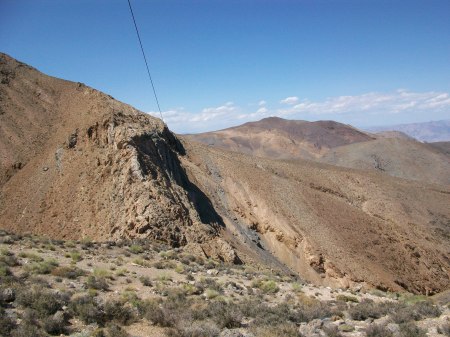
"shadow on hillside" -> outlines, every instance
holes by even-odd
[[[166,128],[162,134],[147,134],[133,137],[133,141],[135,146],[138,151],[138,158],[142,171],[146,176],[150,176],[155,179],[161,174],[165,175],[165,180],[169,183],[173,181],[187,191],[189,200],[191,201],[200,217],[201,222],[209,225],[216,230],[221,227],[225,227],[222,217],[217,213],[212,203],[206,195],[193,183],[189,179],[176,154],[185,155],[186,151],[180,141]]]

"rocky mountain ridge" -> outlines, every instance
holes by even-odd
[[[176,136],[160,121],[83,84],[54,79],[3,54],[0,58],[0,109],[0,178],[0,227],[16,233],[31,233],[66,239],[89,239],[97,241],[128,239],[167,243],[173,247],[182,246],[193,253],[229,262],[260,265],[296,275],[322,286],[378,288],[386,290],[431,294],[447,290],[449,282],[449,247],[450,191],[447,187],[391,177],[381,173],[345,168],[304,160],[276,160],[228,151],[193,142],[190,138]],[[318,123],[318,128],[331,127],[344,143],[373,137],[330,122]],[[329,139],[323,133],[318,139]]]

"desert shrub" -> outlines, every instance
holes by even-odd
[[[76,279],[79,277],[84,275],[85,273],[83,270],[78,268],[74,266],[61,266],[57,267],[51,271],[51,275],[59,277],[62,277],[70,279]]]
[[[214,322],[208,321],[196,321],[194,322],[182,321],[177,324],[175,328],[170,329],[168,332],[168,337],[218,337],[220,333],[220,330]]]
[[[146,300],[139,303],[138,309],[143,317],[152,322],[153,324],[164,327],[174,327],[179,318],[176,311],[171,308],[167,306],[162,306],[158,301],[154,300]]]
[[[189,255],[184,255],[178,260],[182,263],[186,265],[190,265],[191,263],[196,261],[196,257],[192,255],[188,254]]]
[[[206,312],[203,314],[215,322],[221,329],[226,328],[236,328],[241,326],[242,314],[237,305],[230,303],[214,301],[215,302],[209,302],[207,307],[205,308]]]
[[[275,293],[279,291],[279,288],[276,282],[272,280],[267,280],[269,281],[264,281],[260,283],[259,290],[260,288],[262,292],[267,294],[270,293]]]
[[[42,319],[42,325],[45,331],[50,334],[53,335],[57,335],[64,334],[66,330],[67,317],[65,316],[63,312],[59,312],[54,315]]]
[[[48,336],[41,326],[37,317],[37,313],[33,310],[28,309],[24,311],[21,323],[16,327],[18,328],[11,332],[11,337],[27,337],[31,336],[36,337],[46,337]]]
[[[158,269],[172,269],[176,268],[177,264],[172,260],[161,260],[153,263],[153,266]]]
[[[203,278],[198,282],[197,282],[196,286],[200,287],[198,288],[209,289],[214,290],[220,294],[223,294],[223,288],[221,284],[220,284],[215,280],[211,278]]]
[[[323,330],[325,333],[327,337],[342,337],[342,335],[339,330],[337,326],[334,325],[324,326]]]
[[[42,262],[44,259],[40,256],[36,254],[28,252],[21,252],[19,255],[19,257],[28,259],[29,260],[33,262]]]
[[[11,331],[15,328],[16,324],[14,320],[6,314],[3,308],[0,308],[0,336],[10,336]]]
[[[132,245],[129,247],[129,251],[134,254],[139,254],[143,252],[145,250],[139,245]]]
[[[259,307],[255,314],[255,318],[252,325],[259,326],[263,326],[265,325],[270,326],[274,326],[279,325],[287,321],[296,321],[295,316],[296,313],[285,303],[283,303],[272,307],[266,306],[268,305],[263,305]]]
[[[220,293],[213,289],[208,289],[210,288],[206,289],[205,294],[206,298],[211,299],[213,299],[219,296],[220,294]]]
[[[411,305],[399,305],[392,315],[392,319],[395,323],[400,324],[420,320],[424,318],[435,317],[439,317],[442,312],[440,308],[427,301],[418,301]]]
[[[426,337],[426,331],[420,328],[415,324],[411,322],[407,323],[405,323],[400,325],[400,337]]]
[[[446,336],[450,336],[450,323],[444,323],[443,325],[438,327],[437,330],[437,332]]]
[[[11,276],[12,274],[11,270],[10,269],[6,264],[0,263],[0,277],[4,277]]]
[[[369,299],[365,299],[354,306],[350,308],[348,312],[352,319],[362,321],[368,318],[372,318],[376,319],[384,316],[389,313],[390,309],[394,306],[392,304],[384,303],[376,303]]]
[[[146,276],[141,276],[139,279],[142,284],[142,285],[147,286],[152,286],[152,283],[150,278]]]
[[[25,269],[31,273],[36,274],[49,274],[59,265],[57,261],[53,259],[50,259],[39,262],[36,262],[25,266]]]
[[[413,307],[414,311],[416,311],[420,317],[420,319],[423,318],[428,317],[426,318],[435,317],[439,317],[442,313],[441,309],[440,308],[429,301],[422,301],[422,302],[415,303]]]
[[[401,324],[413,321],[418,320],[420,319],[420,315],[410,306],[406,306],[401,309],[403,310],[396,310],[391,316],[392,321],[398,324]]]
[[[103,326],[104,320],[104,316],[102,311],[94,297],[88,296],[81,296],[71,300],[69,304],[69,311],[71,315],[77,317],[87,324],[96,323]]]
[[[393,335],[391,331],[384,326],[382,325],[374,324],[370,324],[365,330],[366,337],[392,337]]]
[[[310,303],[302,304],[296,307],[292,315],[292,320],[298,323],[303,322],[308,322],[314,319],[323,319],[328,317],[337,316],[342,316],[343,314],[338,309],[331,307],[328,303],[322,302],[316,300]]]
[[[105,303],[103,308],[104,312],[104,317],[106,321],[113,321],[121,324],[122,325],[127,325],[131,323],[135,320],[135,316],[133,311],[131,307],[124,304],[124,302],[117,300],[110,300]]]
[[[284,323],[277,325],[273,326],[269,325],[255,326],[251,328],[251,330],[255,336],[262,337],[300,337],[301,335],[296,325],[290,322],[286,322],[288,323]]]
[[[121,268],[117,270],[115,274],[117,276],[123,277],[124,276],[128,273],[128,270],[125,268]]]
[[[72,251],[69,255],[73,262],[75,262],[75,263],[80,261],[83,260],[82,254],[80,252],[76,251]]]
[[[17,295],[16,302],[20,305],[25,308],[30,308],[34,310],[39,317],[46,317],[55,313],[59,310],[65,305],[69,302],[70,295],[67,293],[49,290],[44,288],[40,286],[35,286],[31,288],[21,288]]]
[[[118,325],[116,324],[110,324],[106,329],[106,333],[105,337],[129,337],[130,335]]]
[[[127,288],[121,295],[122,300],[134,306],[137,306],[138,301],[139,303],[139,298],[135,290],[133,289]]]
[[[10,251],[6,249],[2,249],[0,252],[0,264],[2,264],[12,267],[20,265],[20,263],[15,255]]]
[[[105,277],[90,275],[87,279],[85,285],[89,288],[97,290],[101,290],[105,291],[109,290],[109,285]]]
[[[336,300],[346,302],[352,302],[357,303],[359,302],[357,298],[355,296],[351,296],[342,294],[336,296]]]

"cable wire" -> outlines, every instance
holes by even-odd
[[[140,36],[138,27],[135,18],[131,4],[130,0],[128,0],[128,2],[131,14],[134,24],[137,35],[142,53],[145,63],[148,75],[148,76],[150,80],[154,95],[161,118],[164,121],[162,114],[162,113],[157,95],[152,77],[149,68],[146,56],[144,50],[142,42]]]

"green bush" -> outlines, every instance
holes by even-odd
[[[144,251],[142,247],[139,245],[132,245],[129,247],[129,251],[134,254],[139,254],[143,252]]]
[[[279,288],[276,282],[272,280],[267,280],[269,281],[264,281],[260,283],[259,290],[260,288],[262,292],[267,294],[270,293],[275,293],[279,291]]]
[[[359,302],[357,298],[355,296],[351,296],[342,294],[336,296],[336,300],[346,302],[352,302],[357,303]]]
[[[36,262],[26,266],[26,270],[34,274],[49,274],[58,266],[58,262],[57,261],[53,259],[48,259],[50,260],[45,260],[40,262]]]
[[[80,261],[83,260],[82,254],[80,252],[76,251],[72,251],[69,255],[73,262],[75,262],[75,263]]]

